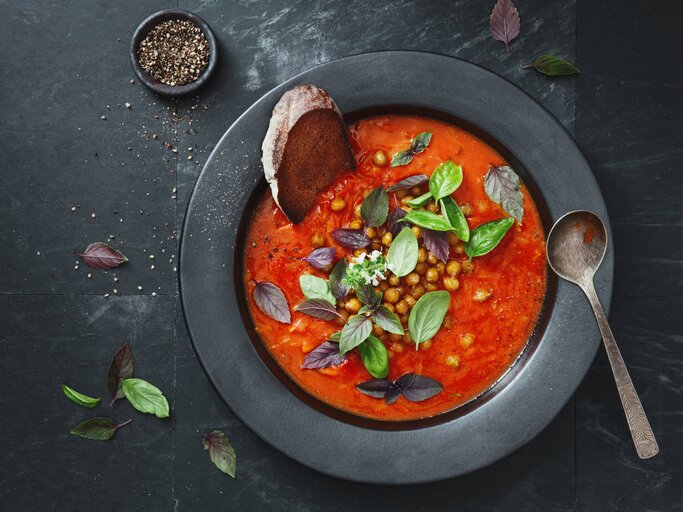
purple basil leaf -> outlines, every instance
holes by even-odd
[[[327,300],[323,299],[306,299],[295,307],[294,310],[316,318],[328,321],[332,320],[336,317],[341,317],[334,306]]]
[[[500,204],[504,210],[521,224],[524,212],[523,199],[523,195],[519,177],[511,167],[507,166],[503,166],[495,167],[491,166],[484,178],[484,185],[485,191],[490,199],[494,202]]]
[[[373,319],[376,324],[387,332],[403,335],[405,332],[400,321],[396,315],[384,305],[380,305],[374,314]]]
[[[401,394],[401,390],[396,384],[391,384],[391,385],[385,394],[385,401],[387,405],[391,405],[398,399]]]
[[[104,441],[111,439],[116,433],[118,429],[126,426],[133,422],[131,419],[125,421],[118,425],[111,419],[107,417],[95,417],[84,421],[69,431],[71,434],[88,439]]]
[[[282,323],[288,324],[291,323],[291,317],[287,301],[281,289],[269,282],[257,282],[254,292],[254,300],[261,311],[270,317]]]
[[[448,263],[449,253],[449,249],[448,236],[447,232],[441,231],[437,231],[425,228],[423,231],[423,238],[425,247],[435,255],[440,260],[445,263]]]
[[[396,378],[395,384],[398,388],[402,390],[408,388],[413,384],[416,374],[411,372],[403,375],[397,379]]]
[[[374,308],[378,307],[382,301],[383,293],[376,291],[372,285],[368,284],[362,284],[357,287],[356,292],[357,297],[362,303]]]
[[[306,369],[320,369],[332,366],[337,366],[341,364],[346,360],[347,356],[339,354],[339,345],[331,341],[325,341],[320,345],[305,356],[304,361],[301,368]]]
[[[108,376],[108,388],[111,394],[113,402],[124,397],[121,381],[127,379],[134,377],[134,367],[132,350],[126,342],[116,353],[110,365]]]
[[[341,258],[333,268],[329,278],[329,284],[330,290],[333,296],[338,299],[344,298],[350,292],[350,286],[343,282],[347,272],[348,264],[345,258]]]
[[[82,258],[86,266],[98,270],[107,270],[117,267],[121,264],[129,260],[119,251],[114,249],[105,243],[99,242],[88,245],[83,253],[75,253]]]
[[[388,226],[394,237],[398,235],[403,226],[401,219],[407,215],[407,212],[401,208],[397,206],[390,214],[388,218]]]
[[[418,402],[426,400],[441,392],[443,389],[442,385],[434,379],[426,376],[412,374],[413,376],[412,380],[409,385],[400,386],[402,395],[408,400],[414,402]],[[399,385],[400,378],[397,382],[397,385]]]
[[[204,435],[202,442],[204,450],[208,451],[211,460],[218,469],[235,479],[237,458],[235,452],[228,439],[222,431],[214,430]]]
[[[373,380],[365,381],[355,386],[361,392],[365,394],[374,398],[384,398],[386,393],[393,385],[388,379],[371,379]]]
[[[520,29],[520,18],[516,9],[511,0],[498,0],[492,11],[489,22],[491,35],[495,40],[502,42],[506,45],[508,53],[510,54],[509,43],[519,35]]]
[[[429,145],[432,137],[432,132],[423,132],[413,137],[411,144],[411,150],[414,155],[424,152]]]
[[[370,241],[363,230],[359,229],[338,228],[332,231],[331,235],[335,241],[336,241],[341,245],[348,248],[357,249],[367,247],[370,243]]]
[[[389,208],[389,197],[383,186],[379,186],[371,191],[371,193],[363,200],[361,207],[361,216],[367,228],[368,227],[378,227],[385,223],[387,219]]]
[[[315,249],[306,257],[301,259],[307,262],[313,267],[321,270],[325,268],[331,264],[336,254],[336,249],[329,247],[325,247],[323,248]]]
[[[424,174],[416,174],[403,179],[388,188],[386,192],[393,192],[408,189],[414,186],[429,182],[429,177]]]

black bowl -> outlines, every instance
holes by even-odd
[[[592,172],[570,135],[550,113],[514,84],[480,67],[458,59],[427,53],[392,51],[358,55],[323,64],[285,82],[258,100],[225,133],[204,167],[188,207],[181,242],[179,272],[183,310],[195,349],[214,386],[235,414],[258,435],[278,449],[302,463],[330,475],[367,483],[401,484],[434,481],[467,473],[502,458],[533,438],[554,418],[578,387],[600,346],[600,335],[586,299],[578,287],[552,278],[542,319],[527,348],[511,370],[487,392],[462,407],[430,419],[392,424],[344,414],[306,395],[274,364],[255,333],[246,309],[242,280],[242,247],[245,228],[252,213],[256,195],[265,188],[261,160],[261,143],[274,105],[285,91],[300,83],[314,83],[328,90],[344,113],[352,116],[391,111],[417,113],[454,122],[482,137],[502,153],[521,172],[542,213],[545,229],[568,210],[585,209],[596,212],[609,225],[606,207]],[[614,253],[610,246],[595,281],[602,302],[609,306],[613,280]],[[377,78],[360,86],[352,77],[370,76]]]
[[[158,94],[169,96],[181,96],[195,91],[207,81],[216,67],[218,52],[218,46],[214,32],[206,21],[194,13],[178,9],[167,9],[156,12],[144,20],[137,28],[131,40],[130,55],[134,72],[141,82]],[[157,25],[165,21],[178,19],[183,20],[189,20],[201,29],[210,47],[209,61],[204,71],[198,79],[185,85],[171,86],[160,82],[152,77],[141,67],[138,57],[138,51],[140,44],[151,30]]]

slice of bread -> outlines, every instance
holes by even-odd
[[[262,161],[266,179],[271,187],[273,197],[278,205],[291,222],[297,223],[303,220],[318,196],[343,170],[355,168],[355,160],[349,144],[347,131],[340,111],[326,91],[314,85],[304,84],[295,87],[284,94],[274,108],[267,133],[262,145]]]

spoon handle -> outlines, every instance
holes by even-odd
[[[647,459],[653,457],[660,451],[649,422],[646,415],[622,357],[611,329],[592,282],[584,290],[593,309],[603,340],[625,414],[638,456],[642,459]]]

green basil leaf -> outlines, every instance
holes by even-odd
[[[309,274],[302,274],[299,279],[301,289],[304,295],[308,299],[321,299],[326,300],[336,307],[336,300],[333,294],[331,293],[328,281],[319,277]]]
[[[459,206],[451,196],[447,196],[440,200],[441,211],[452,227],[453,231],[460,240],[467,242],[470,237],[470,230],[466,219]]]
[[[403,335],[405,332],[403,327],[398,317],[390,310],[382,304],[374,313],[373,319],[377,325],[386,331],[391,333]]]
[[[101,402],[101,398],[93,398],[83,394],[64,384],[62,384],[62,389],[65,396],[75,403],[83,407],[90,408],[94,408]]]
[[[411,200],[409,200],[406,204],[412,208],[416,208],[423,207],[428,203],[432,196],[431,192],[427,192]]]
[[[429,184],[430,192],[436,201],[453,193],[461,185],[463,178],[463,174],[461,166],[457,165],[449,160],[437,167],[430,178]]]
[[[133,422],[131,419],[127,420],[117,426],[113,420],[107,417],[95,417],[90,419],[86,420],[70,430],[71,434],[88,439],[105,441],[111,439],[119,429]]]
[[[346,260],[343,256],[335,265],[333,268],[329,278],[329,285],[330,291],[334,297],[341,299],[345,297],[350,290],[350,286],[343,281],[346,276],[348,265]]]
[[[204,450],[208,451],[211,460],[218,469],[234,478],[236,474],[236,465],[237,459],[236,454],[228,439],[222,431],[214,430],[204,435],[202,442]]]
[[[365,367],[372,376],[379,379],[385,378],[388,374],[388,353],[384,344],[379,339],[371,334],[365,341],[358,346],[359,353],[362,361]]]
[[[418,154],[422,152],[429,146],[432,136],[432,132],[422,132],[413,138],[411,145],[411,150],[413,155]]]
[[[504,211],[516,219],[521,226],[524,211],[523,198],[520,181],[518,176],[511,167],[505,166],[495,167],[491,166],[484,179],[484,188],[489,198],[494,202],[501,205]]]
[[[448,291],[440,291],[428,292],[419,299],[411,310],[408,323],[410,335],[417,345],[430,339],[435,335],[441,326],[450,304],[450,295]]]
[[[508,218],[497,220],[480,225],[471,232],[470,239],[465,247],[466,253],[470,258],[485,255],[494,249],[514,223],[514,218],[508,216]]]
[[[139,411],[145,413],[153,414],[159,418],[165,418],[169,416],[169,405],[165,397],[159,389],[145,380],[136,378],[122,380],[122,387],[124,394],[133,407]]]
[[[421,210],[416,210],[407,213],[405,217],[402,219],[420,227],[430,229],[437,231],[451,231],[452,227],[448,220],[432,212]]]
[[[356,347],[366,340],[371,333],[372,329],[372,321],[366,315],[355,315],[349,319],[342,329],[339,341],[339,351],[342,355]]]
[[[409,164],[413,159],[413,153],[411,149],[406,149],[408,150],[403,150],[396,153],[392,159],[391,166],[394,167],[399,166],[403,166]]]
[[[371,191],[369,195],[363,200],[361,207],[361,216],[367,228],[368,227],[376,227],[380,226],[386,222],[389,210],[389,196],[382,186],[379,186]]]
[[[580,74],[580,70],[574,65],[558,57],[552,55],[545,54],[541,55],[531,64],[522,67],[527,68],[532,67],[541,73],[548,76],[555,76]]]
[[[401,277],[405,276],[413,271],[418,261],[418,242],[416,236],[410,228],[403,228],[398,235],[392,242],[387,254],[387,268],[393,272],[396,276]]]
[[[341,334],[340,330],[331,334],[327,337],[327,340],[330,341],[337,343],[339,343]]]

